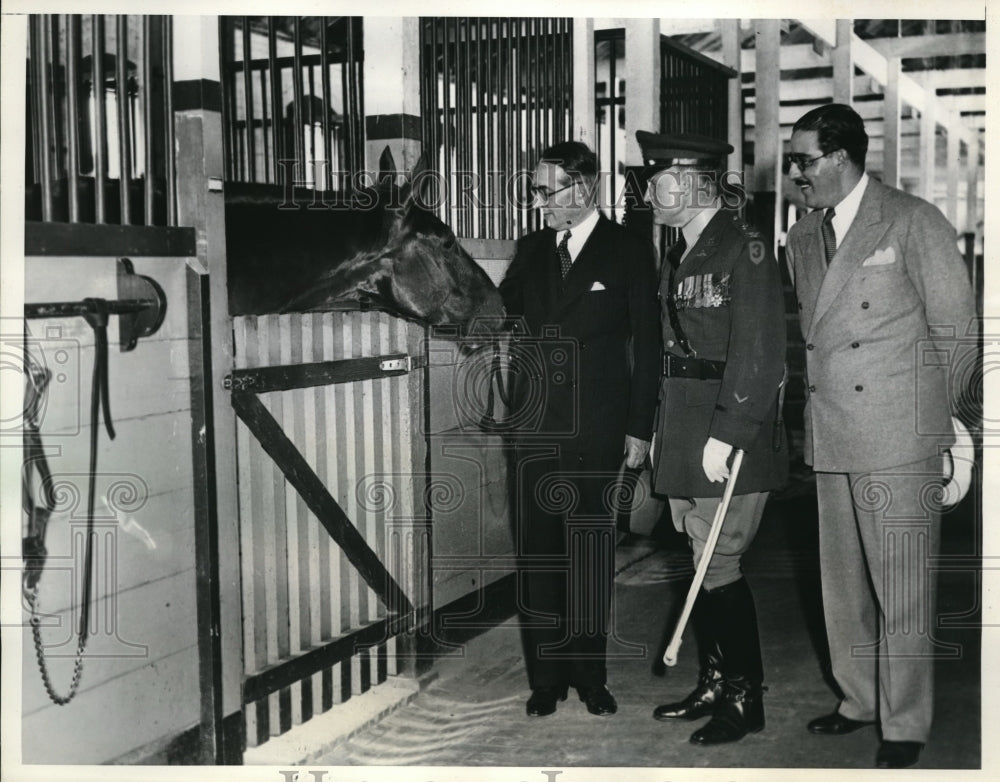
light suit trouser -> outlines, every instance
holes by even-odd
[[[865,721],[879,720],[884,740],[925,742],[930,730],[933,708],[934,643],[932,635],[935,606],[936,579],[930,560],[939,550],[942,459],[937,456],[917,463],[866,474],[816,472],[819,509],[819,543],[824,612],[834,677],[845,695],[838,712],[846,718]]]

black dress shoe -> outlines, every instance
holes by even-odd
[[[611,715],[617,713],[617,702],[606,686],[602,685],[596,687],[578,688],[578,692],[581,700],[585,703],[588,711],[592,714],[599,716]]]
[[[868,725],[873,725],[874,721],[863,721],[855,720],[845,717],[838,712],[817,718],[809,722],[807,728],[810,733],[824,735],[843,735],[848,734]]]
[[[690,743],[705,746],[734,742],[748,734],[761,731],[765,725],[762,693],[764,688],[758,683],[754,683],[742,678],[725,680],[720,699],[715,707],[712,718],[707,724],[692,734],[690,738]]]
[[[876,760],[876,768],[898,769],[907,768],[917,763],[923,744],[919,742],[883,740],[877,753]]]
[[[722,675],[718,670],[710,669],[700,675],[698,683],[694,691],[682,700],[678,702],[661,705],[654,709],[653,717],[658,720],[664,721],[676,719],[693,720],[712,714],[722,691]]]
[[[526,711],[528,716],[546,716],[556,712],[557,702],[565,700],[567,695],[567,687],[541,687],[533,690],[531,695],[526,704]]]

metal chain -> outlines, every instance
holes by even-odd
[[[57,693],[52,684],[49,674],[44,652],[41,634],[40,622],[37,611],[38,601],[38,589],[37,585],[25,594],[26,598],[31,609],[31,617],[30,621],[37,662],[46,692],[52,701],[58,705],[65,705],[72,701],[77,693],[82,676],[83,654],[86,646],[87,636],[82,634],[79,639],[74,666],[74,670],[68,694],[64,696]]]

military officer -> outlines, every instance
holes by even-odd
[[[729,510],[691,615],[699,655],[700,673],[696,688],[682,700],[656,707],[654,717],[660,720],[691,720],[710,715],[712,719],[690,736],[691,743],[709,745],[735,741],[764,727],[762,694],[763,668],[754,599],[741,570],[741,557],[754,539],[769,491],[781,486],[787,478],[787,448],[778,418],[779,390],[783,377],[786,341],[782,285],[776,260],[763,237],[722,200],[732,194],[721,186],[723,160],[733,147],[721,141],[693,134],[666,135],[637,131],[649,176],[645,198],[652,208],[654,222],[680,230],[681,235],[661,264],[659,289],[664,352],[654,466],[654,490],[669,496],[675,525],[688,536],[697,566],[729,475],[730,458],[737,448],[746,452]]]

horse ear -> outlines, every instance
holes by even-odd
[[[426,206],[432,202],[433,196],[431,189],[435,184],[432,176],[428,176],[427,154],[425,150],[420,155],[413,169],[410,173],[405,186],[405,197],[403,203],[404,207],[415,206]]]
[[[390,148],[387,144],[381,153],[379,161],[379,175],[378,180],[381,185],[388,185],[393,182],[396,169],[394,159]]]

